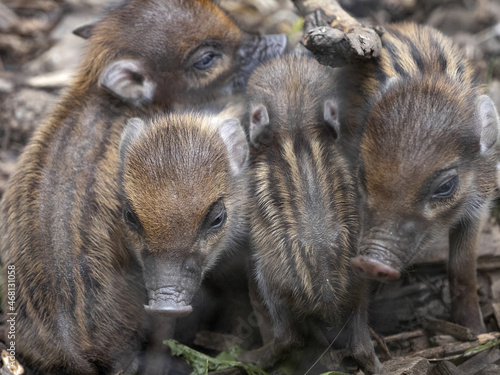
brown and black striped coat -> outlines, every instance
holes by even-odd
[[[484,330],[477,300],[475,262],[478,238],[482,220],[487,216],[495,185],[496,159],[495,146],[498,136],[498,116],[491,99],[481,93],[481,89],[473,68],[458,47],[438,31],[429,27],[406,23],[388,26],[382,37],[382,55],[366,65],[357,65],[338,71],[339,90],[346,92],[346,99],[341,106],[342,139],[359,178],[361,228],[358,255],[352,263],[362,274],[374,279],[389,280],[397,279],[409,264],[422,258],[428,243],[436,237],[450,236],[449,278],[452,297],[452,314],[456,322],[478,331]]]
[[[121,226],[122,210],[118,186],[118,145],[127,118],[147,115],[157,111],[200,104],[228,93],[240,63],[236,56],[244,36],[221,10],[207,0],[172,1],[150,0],[130,0],[122,3],[95,26],[85,57],[75,79],[50,116],[40,127],[20,158],[17,169],[9,181],[0,206],[0,254],[3,268],[14,265],[16,272],[16,353],[21,363],[44,373],[95,374],[121,370],[133,359],[132,353],[143,339],[145,293],[140,266],[124,242]],[[4,311],[8,310],[7,299],[2,297]]]
[[[333,69],[319,65],[311,58],[303,56],[288,56],[270,61],[262,66],[251,76],[247,90],[249,109],[250,164],[250,218],[253,270],[258,293],[271,319],[271,332],[262,332],[265,346],[242,357],[268,367],[292,348],[303,344],[302,329],[307,318],[316,318],[338,329],[353,312],[350,328],[352,334],[350,346],[356,358],[370,371],[380,369],[380,364],[374,353],[368,332],[366,311],[367,305],[367,284],[351,270],[350,259],[355,255],[358,230],[355,183],[346,160],[339,150],[337,142],[338,138],[337,99],[334,93]]]
[[[349,140],[354,137],[352,154],[357,155],[359,142],[371,107],[377,102],[392,83],[401,82],[413,82],[417,85],[426,81],[445,80],[462,88],[458,100],[467,100],[467,95],[480,90],[479,83],[475,70],[459,49],[453,44],[451,40],[435,29],[411,23],[387,25],[382,36],[382,48],[380,56],[362,64],[353,64],[337,70],[335,83],[342,109],[339,114],[344,134]],[[404,96],[408,97],[412,94],[407,90]]]

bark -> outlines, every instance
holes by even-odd
[[[357,62],[366,61],[378,56],[382,47],[380,37],[383,29],[364,26],[346,12],[342,8],[336,0],[293,0],[296,7],[301,14],[305,18],[304,29],[305,34],[303,42],[306,48],[311,51],[321,64],[333,67],[338,67]]]

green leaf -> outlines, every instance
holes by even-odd
[[[217,360],[226,361],[237,361],[238,356],[244,351],[237,345],[234,345],[229,347],[226,351],[221,352],[218,356],[214,358]]]
[[[253,365],[241,363],[235,360],[241,351],[240,347],[232,347],[218,355],[216,358],[211,357],[177,342],[176,340],[170,339],[162,342],[169,347],[173,355],[184,358],[184,359],[193,369],[192,375],[206,375],[210,371],[219,371],[235,367],[240,368],[246,371],[248,375],[268,375],[265,371]]]
[[[500,344],[500,340],[495,340],[487,342],[485,344],[477,346],[473,348],[466,350],[463,355],[464,357],[468,357],[473,355],[478,354],[478,353]]]

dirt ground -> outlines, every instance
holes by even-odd
[[[481,239],[478,264],[479,292],[483,314],[490,334],[477,337],[464,330],[445,324],[450,318],[448,284],[446,278],[446,261],[447,247],[445,239],[437,242],[426,259],[416,265],[396,283],[374,285],[373,299],[370,310],[371,322],[379,356],[386,363],[385,374],[453,374],[474,375],[500,374],[500,267],[500,227],[494,217],[486,225]],[[50,111],[57,98],[68,84],[85,46],[85,40],[72,34],[72,30],[97,18],[110,1],[88,0],[4,0],[0,4],[0,198],[8,176],[16,169],[16,160],[33,131]],[[342,6],[365,24],[384,24],[389,22],[409,20],[434,26],[453,38],[464,50],[476,67],[488,93],[500,109],[500,0],[342,0]],[[294,11],[293,4],[286,0],[221,0],[222,4],[245,29],[265,33],[287,33],[294,40],[299,40],[301,33],[297,31],[299,17]],[[216,341],[221,332],[198,332],[197,348],[222,349],[209,340]],[[236,343],[241,338],[242,327],[255,331],[254,327],[244,318],[248,307],[243,303],[240,323],[231,334]],[[318,373],[330,368],[329,355],[325,355],[312,373]],[[343,371],[361,374],[353,364],[343,364]],[[474,347],[472,354],[466,351]]]

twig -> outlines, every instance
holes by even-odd
[[[392,357],[385,341],[384,338],[380,337],[370,326],[370,332],[372,336],[375,340],[379,346],[382,350],[387,359],[392,359]]]
[[[461,356],[467,356],[467,351],[474,348],[478,346],[484,345],[490,342],[497,342],[500,338],[500,332],[493,332],[489,333],[478,335],[478,340],[464,343],[453,343],[437,347],[422,350],[418,352],[410,354],[408,358],[416,357],[420,356],[432,360],[436,361],[440,360],[451,359]]]
[[[397,334],[385,337],[384,340],[387,343],[398,341],[405,341],[414,338],[421,337],[425,335],[425,332],[422,330],[417,330],[409,332],[404,332]]]
[[[468,328],[461,326],[457,324],[442,320],[429,317],[426,317],[425,320],[426,324],[425,328],[433,332],[439,332],[450,335],[460,340],[465,341],[472,341],[476,340],[477,336]]]

